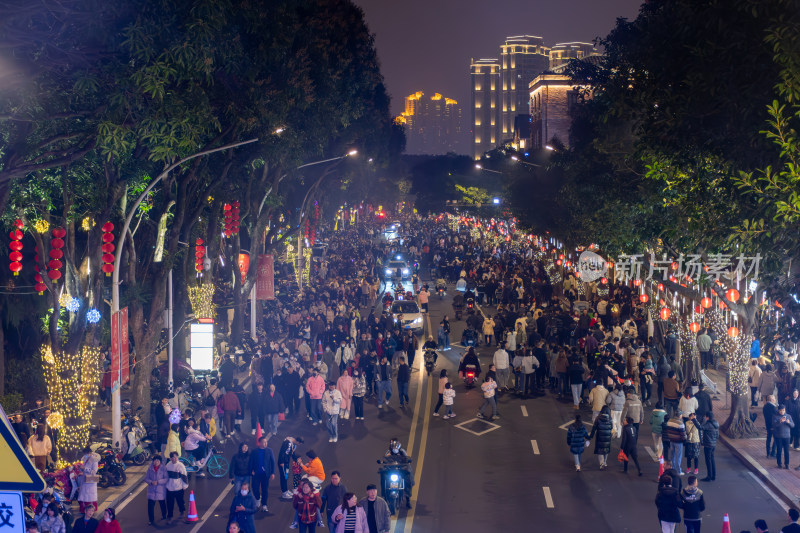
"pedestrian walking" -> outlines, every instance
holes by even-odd
[[[433,416],[439,416],[439,410],[443,404],[445,386],[449,381],[446,369],[441,369],[439,378],[438,383],[438,400],[436,404],[434,409]]]
[[[312,421],[312,425],[317,425],[322,423],[322,398],[326,388],[324,379],[320,376],[317,368],[312,368],[311,374],[306,383],[306,390],[310,403],[309,415]]]
[[[675,410],[674,414],[662,427],[663,438],[669,442],[671,456],[671,463],[680,474],[681,464],[683,456],[683,450],[686,439],[686,428],[680,416],[680,411]]]
[[[702,433],[702,443],[707,473],[706,477],[702,481],[714,481],[716,477],[715,456],[714,458],[715,449],[719,435],[719,423],[714,418],[713,412],[707,412],[705,416],[705,422],[701,425]]]
[[[446,409],[446,413],[443,418],[446,419],[452,418],[456,416],[453,410],[454,399],[456,394],[455,390],[450,382],[446,382],[443,394],[443,402]]]
[[[383,356],[380,361],[375,373],[375,380],[377,381],[378,409],[382,408],[384,403],[388,404],[392,394],[391,378],[392,376],[392,368],[388,361],[387,357]]]
[[[273,479],[276,467],[275,458],[271,449],[267,447],[268,439],[266,436],[262,436],[257,443],[257,447],[250,455],[250,471],[252,482],[253,495],[258,502],[262,511],[268,512],[267,502],[268,498],[269,481]]]
[[[493,356],[493,361],[497,374],[497,384],[500,389],[508,390],[508,382],[510,374],[510,365],[509,354],[505,349],[505,345],[501,342],[498,347]]]
[[[354,385],[353,379],[349,373],[346,371],[336,380],[336,388],[341,394],[342,398],[341,407],[340,405],[342,419],[349,419],[352,406],[353,389]]]
[[[334,470],[330,476],[330,483],[322,490],[321,497],[322,504],[320,509],[326,513],[328,529],[332,532],[335,531],[336,523],[334,520],[334,512],[339,505],[343,503],[347,490],[345,486],[341,481],[341,472]]]
[[[658,491],[655,500],[655,504],[658,510],[657,516],[661,526],[662,533],[674,533],[677,525],[681,522],[680,507],[679,509],[680,502],[678,490],[673,487],[673,479],[670,475],[665,475],[660,478]]]
[[[790,508],[788,511],[788,517],[791,522],[780,530],[780,533],[800,533],[800,524],[798,524],[798,520],[800,520],[800,512],[795,508]]]
[[[573,409],[578,410],[581,399],[582,389],[584,381],[583,377],[585,370],[579,358],[573,358],[570,363],[567,372],[573,400]]]
[[[693,475],[687,478],[687,485],[680,491],[679,502],[679,506],[684,512],[684,522],[687,533],[700,533],[701,529],[701,514],[705,509],[705,505],[703,491],[699,489],[697,477]]]
[[[758,364],[758,359],[752,359],[748,372],[748,382],[751,393],[751,407],[757,407],[758,403],[757,398],[758,387],[762,371]]]
[[[388,505],[385,500],[377,495],[377,486],[373,484],[369,484],[366,488],[367,496],[359,502],[359,506],[363,508],[367,517],[368,533],[389,533],[391,526],[391,517]]]
[[[296,464],[298,457],[295,453],[297,445],[305,441],[301,437],[297,437],[287,436],[282,443],[278,453],[277,463],[280,476],[280,483],[282,494],[282,499],[292,499],[292,491],[289,490],[288,481],[293,474],[293,468]]]
[[[165,467],[169,478],[166,485],[167,521],[172,520],[175,503],[177,503],[179,514],[179,518],[183,518],[185,510],[184,491],[188,486],[188,479],[185,467],[179,460],[179,452],[170,452],[169,460]]]
[[[606,399],[606,403],[610,406],[611,417],[614,428],[614,434],[616,438],[620,438],[622,434],[622,425],[621,418],[622,412],[625,402],[625,395],[620,385],[618,383],[612,392],[611,391]]]
[[[600,470],[607,469],[607,462],[610,451],[613,431],[613,425],[610,414],[609,406],[603,405],[597,417],[594,421],[592,429],[587,440],[591,441],[595,437],[595,446],[594,453],[598,458]],[[595,388],[603,388],[605,387],[599,386]]]
[[[693,411],[685,423],[686,431],[686,439],[684,452],[687,462],[686,474],[692,473],[692,462],[694,462],[694,475],[696,476],[699,472],[700,438],[700,428],[695,414]]]
[[[569,427],[567,435],[567,443],[574,457],[576,473],[581,471],[581,456],[585,449],[589,435],[582,421],[580,414],[576,414],[574,422]]]
[[[606,402],[609,392],[607,388],[602,384],[596,384],[589,393],[588,400],[592,410],[592,422],[594,423],[596,419],[605,406],[607,408]]]
[[[795,426],[791,416],[786,413],[785,405],[779,404],[777,413],[773,418],[772,422],[774,438],[776,442],[776,456],[778,468],[783,468],[788,469],[789,457],[789,443],[791,435],[791,428]],[[781,452],[784,458],[783,466],[781,462]]]
[[[481,386],[484,398],[484,401],[478,412],[478,418],[486,418],[484,411],[487,407],[491,407],[492,411],[492,416],[487,419],[491,420],[498,418],[496,398],[495,393],[497,388],[497,384],[490,376],[486,376],[484,382]]]
[[[84,450],[87,455],[83,467],[84,480],[80,485],[78,493],[79,508],[81,513],[83,513],[86,505],[91,505],[97,510],[97,488],[100,477],[98,474],[99,467],[100,455],[94,452],[87,446]]]
[[[777,404],[774,395],[768,395],[766,398],[766,402],[762,410],[763,417],[764,417],[766,433],[766,449],[767,457],[774,457],[776,453],[777,444],[774,440],[773,435],[773,421],[777,411]]]
[[[148,525],[153,525],[155,521],[154,511],[157,502],[159,506],[162,520],[167,517],[166,494],[166,487],[169,477],[166,469],[162,464],[162,457],[154,454],[144,480],[147,485],[147,501]]]
[[[236,495],[240,489],[242,484],[246,482],[249,484],[251,472],[250,463],[250,453],[248,444],[245,441],[239,444],[238,451],[231,460],[229,472],[230,479],[233,481],[234,487],[233,491]]]
[[[367,382],[365,377],[359,368],[354,368],[352,377],[353,381],[352,395],[353,413],[356,420],[364,420],[364,401],[367,391]]]
[[[294,495],[293,502],[293,506],[297,513],[298,517],[299,533],[315,533],[318,520],[318,514],[322,504],[319,492],[314,490],[312,483],[307,478],[300,481],[299,489]]]
[[[254,515],[258,509],[258,504],[255,497],[250,491],[250,487],[249,482],[244,481],[235,494],[230,507],[228,523],[236,522],[239,526],[239,530],[243,533],[256,533]]]
[[[50,438],[46,433],[47,428],[45,423],[39,423],[36,427],[35,434],[28,439],[28,454],[33,457],[35,466],[41,473],[45,472],[47,465],[47,459],[52,450],[52,442]]]
[[[276,391],[276,385],[270,384],[267,392],[263,397],[263,407],[266,418],[268,431],[271,435],[276,435],[278,430],[279,422],[286,409],[282,395]],[[240,524],[244,528],[244,524]],[[227,409],[226,416],[227,418]]]
[[[405,358],[401,357],[400,359],[400,363],[397,368],[397,373],[396,378],[401,409],[405,404],[409,402],[409,397],[408,393],[410,380],[411,368],[406,362]]]
[[[363,508],[359,506],[357,496],[353,493],[345,493],[342,499],[342,503],[332,512],[333,522],[330,531],[337,533],[369,533],[368,519]]]
[[[338,420],[340,412],[342,400],[342,395],[340,391],[336,389],[336,382],[330,382],[327,389],[322,396],[322,405],[326,418],[326,424],[329,434],[329,441],[334,443],[338,441]]]
[[[622,431],[622,438],[620,448],[624,455],[623,462],[623,472],[627,474],[629,462],[632,460],[636,466],[638,471],[638,475],[642,477],[642,472],[638,460],[638,453],[637,449],[638,437],[638,431],[634,424],[633,418],[629,416],[625,418],[625,424]]]

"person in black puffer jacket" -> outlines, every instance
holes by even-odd
[[[679,507],[684,510],[684,522],[688,533],[699,532],[701,524],[701,514],[705,509],[705,504],[702,490],[698,489],[698,484],[696,476],[689,476],[687,480],[687,485],[680,492],[680,496]]]
[[[239,446],[239,452],[232,457],[230,466],[229,475],[234,485],[234,494],[238,494],[242,484],[246,482],[249,483],[251,471],[249,467],[250,455],[248,444],[242,441]]]
[[[655,504],[658,510],[658,520],[661,522],[663,531],[674,531],[675,526],[681,522],[681,517],[679,508],[680,502],[679,493],[677,489],[672,486],[672,477],[664,474],[659,481],[659,488],[655,500]]]
[[[713,412],[710,411],[705,414],[705,421],[701,426],[701,443],[703,447],[704,454],[707,472],[707,476],[702,481],[714,481],[716,476],[715,459],[714,455],[715,449],[719,435],[719,424],[714,417]]]
[[[607,461],[610,451],[613,428],[613,424],[611,419],[609,407],[607,405],[602,407],[601,411],[594,423],[589,437],[589,441],[596,435],[594,454],[598,456],[601,471],[607,467]]]

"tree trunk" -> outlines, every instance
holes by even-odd
[[[233,322],[230,327],[231,329],[230,346],[239,346],[242,340],[244,328],[244,322],[245,316],[244,309],[247,302],[245,297],[243,297],[239,288],[235,287],[233,291],[233,301],[234,307]],[[237,286],[239,285],[237,281]]]
[[[749,408],[750,404],[750,393],[738,394],[731,392],[731,410],[728,419],[721,425],[720,430],[727,436],[734,439],[741,438],[749,438],[758,437],[759,433],[755,425],[750,418]]]

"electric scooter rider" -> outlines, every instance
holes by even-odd
[[[476,381],[478,376],[480,376],[481,372],[480,362],[472,346],[467,351],[462,358],[460,362],[458,371],[462,378],[463,379],[466,374],[466,367],[469,365],[474,365],[476,373]]]
[[[408,465],[410,458],[398,439],[394,437],[389,441],[389,448],[385,454],[383,464],[390,464],[395,463],[400,465]],[[398,469],[404,475],[404,490],[406,498],[406,507],[410,509],[411,505],[410,501],[412,491],[413,479],[407,466],[403,466]],[[382,483],[382,487],[385,485]]]

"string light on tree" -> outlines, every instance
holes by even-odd
[[[73,297],[67,302],[65,306],[68,311],[73,313],[77,312],[80,308],[80,299]]]
[[[95,324],[99,322],[101,318],[101,314],[98,310],[93,308],[94,309],[92,309],[88,311],[86,316],[87,320],[90,324]]]

